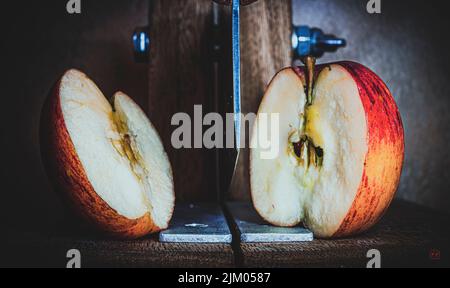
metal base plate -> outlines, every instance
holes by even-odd
[[[232,239],[232,236],[222,210],[217,203],[198,203],[194,204],[176,203],[174,213],[168,229],[161,232],[158,239],[162,242],[173,242],[196,243],[231,243]]]
[[[273,226],[264,221],[257,213],[251,204],[247,202],[228,202],[226,205],[234,220],[240,233],[240,242],[296,242],[311,241],[313,240],[313,236],[312,232],[305,228],[300,226],[290,227],[279,227]]]

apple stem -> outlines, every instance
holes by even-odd
[[[306,93],[307,97],[307,105],[311,105],[312,103],[313,81],[314,83],[314,72],[316,59],[311,56],[307,56],[302,58],[302,61],[305,66],[305,70],[307,85],[307,89]]]
[[[298,160],[300,165],[302,165],[308,169],[311,164],[317,168],[318,166],[319,170],[323,163],[323,149],[320,147],[315,145],[312,139],[305,133],[307,120],[306,113],[307,107],[312,105],[313,97],[314,72],[316,59],[311,56],[306,56],[301,59],[305,67],[306,89],[305,93],[306,95],[305,112],[300,114],[300,122],[298,134],[300,135],[300,139],[296,142],[298,135],[291,134],[290,139],[293,146],[293,151],[296,156]]]

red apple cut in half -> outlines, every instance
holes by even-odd
[[[135,238],[166,228],[172,215],[174,204],[174,192],[171,167],[158,134],[144,113],[132,99],[120,92],[115,93],[111,105],[96,85],[84,74],[76,70],[69,70],[60,79],[49,96],[44,107],[41,122],[41,152],[49,175],[54,180],[57,190],[62,192],[65,200],[82,216],[99,229],[120,238]]]
[[[254,207],[263,218],[274,225],[285,226],[293,226],[302,222],[318,237],[340,237],[354,234],[364,231],[377,222],[389,205],[398,186],[404,155],[404,139],[401,118],[394,100],[386,86],[376,74],[367,68],[357,63],[346,61],[317,66],[314,73],[315,77],[311,98],[306,97],[309,89],[305,89],[308,77],[303,68],[286,68],[277,73],[268,86],[259,108],[251,140],[255,148],[251,149],[250,158],[251,193]],[[268,121],[262,121],[261,113],[279,113],[279,152],[274,159],[262,159],[261,154],[262,149],[256,143],[258,129],[267,129]]]

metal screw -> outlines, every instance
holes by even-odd
[[[148,33],[148,27],[137,27],[133,33],[132,39],[134,56],[135,57],[135,61],[140,63],[144,63],[148,62],[149,58],[150,46],[150,39]]]
[[[322,56],[326,52],[335,52],[338,48],[346,46],[346,40],[342,38],[338,38],[333,35],[329,34],[324,34],[323,31],[317,28],[311,28],[307,26],[298,26],[294,27],[292,37],[292,47],[294,50],[295,56],[300,57],[309,56],[307,55],[313,56],[317,58]]]

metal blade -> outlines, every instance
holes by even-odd
[[[218,151],[218,166],[219,199],[225,200],[229,194],[231,185],[233,181],[233,177],[239,155],[239,146],[241,139],[241,119],[240,115],[241,111],[240,80],[240,17],[239,13],[240,11],[239,0],[233,0],[231,8],[231,46],[229,42],[223,46],[229,48],[224,50],[225,54],[223,59],[221,72],[226,70],[227,74],[220,77],[222,80],[226,79],[224,89],[225,93],[219,101],[222,104],[220,110],[225,118],[230,112],[233,116],[233,131],[228,131],[229,128],[227,124],[227,131],[224,131],[224,139],[226,139],[226,147]]]
[[[233,96],[235,133],[235,138],[236,148],[239,154],[240,136],[241,123],[240,114],[241,110],[240,83],[240,14],[240,6],[239,4],[240,0],[232,0],[232,31],[233,71]]]
[[[234,130],[234,142],[235,140],[234,152],[232,152],[233,156],[230,160],[230,164],[231,178],[229,182],[227,192],[231,189],[235,174],[236,167],[238,162],[241,140],[241,98],[240,75],[240,0],[232,0],[232,55],[233,99],[232,97],[233,102]]]

